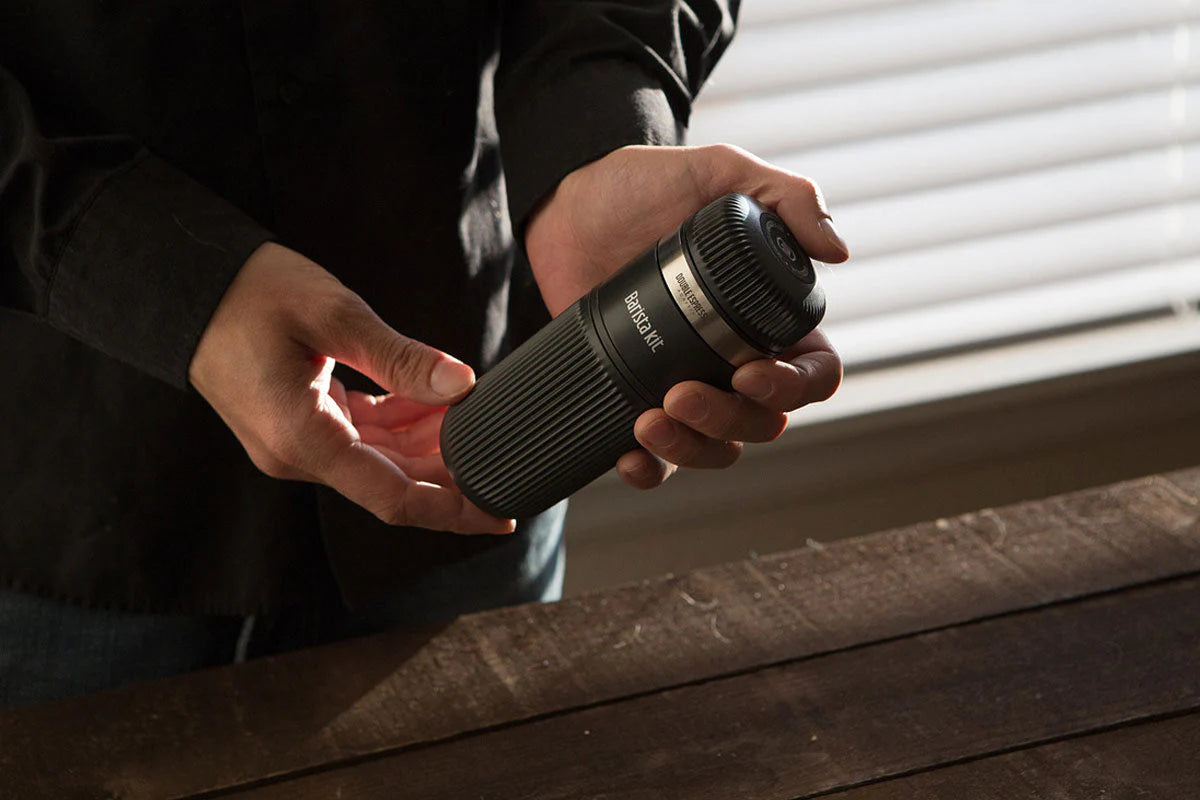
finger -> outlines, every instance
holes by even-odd
[[[440,434],[445,412],[424,417],[403,430],[391,430],[376,426],[355,423],[362,439],[372,445],[383,445],[408,457],[418,457],[438,453],[440,449]]]
[[[358,424],[364,424],[389,429],[404,428],[422,418],[445,409],[445,405],[426,405],[398,395],[372,395],[351,390],[346,396],[350,417]]]
[[[332,377],[332,371],[334,363],[331,358],[327,367],[322,373],[324,377],[326,371],[329,373],[327,377],[328,385],[327,391],[330,397],[334,400],[343,416],[350,418],[350,412],[348,401],[347,392],[341,380]]]
[[[361,298],[347,290],[337,299],[330,302],[330,308],[306,322],[310,340],[304,344],[361,372],[391,393],[427,405],[440,406],[459,400],[474,385],[474,373],[469,366],[436,349],[398,333],[380,319]]]
[[[436,454],[417,457],[406,456],[383,445],[372,445],[411,478],[428,483],[433,483],[444,487],[455,488],[453,479],[440,455]]]
[[[510,533],[514,528],[513,520],[498,519],[477,508],[457,490],[413,480],[384,454],[359,439],[351,429],[339,431],[329,428],[323,431],[315,430],[303,439],[310,444],[304,450],[304,462],[296,465],[313,475],[316,480],[329,486],[389,524],[408,525],[461,533]]]
[[[455,526],[446,529],[465,534],[511,534],[515,529],[515,520],[495,518],[478,508],[456,489],[423,482],[410,482],[396,514],[404,521],[392,524],[414,525],[438,530],[442,520],[453,518],[457,520]]]
[[[706,437],[672,419],[661,409],[652,409],[641,415],[635,423],[635,437],[648,451],[673,464],[695,468],[722,468],[730,466],[739,457],[742,447],[739,442],[720,441]]]
[[[834,226],[822,193],[817,185],[808,178],[772,165],[741,149],[727,145],[712,145],[695,149],[691,165],[696,181],[710,201],[730,192],[740,192],[750,195],[762,204],[778,213],[810,257],[830,263],[839,263],[848,259],[850,250]]]
[[[826,352],[837,355],[837,352],[822,328],[818,327],[811,331],[801,340],[785,350],[779,355],[779,359],[789,361],[799,356],[819,351]]]
[[[786,415],[763,406],[741,395],[723,391],[697,381],[688,381],[672,387],[664,398],[664,409],[669,416],[705,436],[722,441],[764,442],[773,441],[782,433],[788,423]]]
[[[842,364],[836,353],[821,350],[795,356],[789,361],[763,359],[743,365],[733,376],[732,385],[735,390],[768,409],[781,412],[791,411],[810,403],[827,400],[835,393],[842,379]]]
[[[618,460],[616,467],[618,474],[627,484],[639,489],[651,489],[663,484],[678,468],[644,449],[637,449],[622,455]]]

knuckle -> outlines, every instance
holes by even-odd
[[[347,332],[356,332],[361,330],[364,317],[372,313],[366,302],[357,294],[343,287],[339,291],[333,292],[331,296],[326,299],[323,312],[320,316],[320,322],[327,333],[336,334]]]
[[[335,286],[320,286],[312,293],[305,297],[303,303],[296,302],[291,312],[292,324],[306,337],[305,344],[319,351],[329,346],[344,350],[358,347],[364,327],[364,314],[371,313],[369,308],[359,296],[339,284]]]
[[[798,368],[800,375],[804,382],[805,399],[811,402],[815,402],[827,400],[837,391],[842,381],[843,369],[840,359],[835,356],[831,359],[823,358],[806,358]]]
[[[752,412],[746,403],[740,403],[732,408],[723,408],[713,411],[713,432],[714,438],[725,440],[741,438],[747,429]]]
[[[705,436],[718,440],[725,440],[737,437],[741,432],[743,424],[731,414],[723,412],[713,412],[705,425],[697,432]]]
[[[791,366],[794,371],[789,375],[789,382],[794,393],[802,395],[811,389],[811,384],[820,377],[820,366],[811,356],[794,361]]]
[[[741,183],[748,166],[757,160],[743,148],[728,143],[718,143],[701,147],[698,153],[700,164],[697,171],[701,177],[700,183],[708,187],[707,194],[720,194],[730,190]]]
[[[682,435],[678,436],[676,441],[669,450],[667,460],[678,465],[689,465],[704,461],[704,445],[708,438],[702,434],[686,432]]]
[[[743,148],[733,144],[722,142],[708,145],[703,148],[709,157],[719,161],[730,162],[740,162],[752,158],[749,152]]]
[[[815,195],[819,192],[819,188],[814,179],[809,176],[802,174],[794,174],[793,179],[797,188],[804,191]]]
[[[719,397],[709,404],[709,416],[703,433],[718,441],[741,440],[759,427],[761,410],[753,401],[738,397]]]
[[[825,201],[823,193],[818,184],[812,178],[802,175],[797,175],[794,179],[796,191],[803,194],[805,198],[813,202],[820,208],[824,208]]]
[[[409,338],[397,334],[388,338],[382,345],[382,351],[380,355],[384,358],[393,379],[397,385],[406,386],[418,385],[427,382],[432,366],[426,350],[423,346]]]

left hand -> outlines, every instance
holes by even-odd
[[[700,147],[624,147],[567,175],[534,213],[527,228],[525,242],[533,272],[550,313],[557,315],[707,203],[729,192],[744,192],[780,215],[812,258],[836,264],[848,259],[848,249],[834,229],[819,189],[808,179],[773,166],[728,144]],[[635,436],[643,448],[621,456],[616,470],[627,483],[639,488],[653,488],[666,480],[678,465],[702,468],[729,467],[739,457],[743,443],[775,440],[787,426],[787,412],[830,397],[841,383],[842,361],[819,328],[777,358],[746,363],[733,374],[733,393],[692,380],[675,385],[665,396],[663,408],[645,411],[635,423]]]

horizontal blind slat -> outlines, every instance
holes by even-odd
[[[898,308],[916,308],[1023,286],[1029,286],[1147,263],[1200,255],[1200,201],[1189,201],[903,252],[899,254],[851,262],[845,266],[826,271],[825,278],[830,299],[828,323],[893,312]]]
[[[1200,196],[1200,141],[1181,146],[1151,150],[919,192],[912,192],[855,204],[841,204],[837,210],[839,231],[852,245],[856,259],[864,260],[905,250],[1016,231],[1029,227],[1104,215]]]
[[[833,401],[807,406],[790,414],[793,425],[819,424],[823,421],[990,390],[1178,354],[1200,350],[1200,319],[1175,316],[1136,321],[1062,335],[1033,339],[871,371],[847,370],[850,376]]]
[[[914,0],[749,0],[742,4],[739,19],[740,28],[748,28],[780,22],[876,10],[897,5],[914,5]],[[945,0],[934,0],[939,3]]]
[[[838,15],[740,30],[734,49],[703,94],[707,103],[730,95],[797,89],[875,74],[907,71],[950,62],[975,61],[999,55],[1166,25],[1184,18],[1200,21],[1200,6],[1181,12],[1179,0],[1140,0],[1136,2],[1096,4],[1082,15],[1079,0],[1006,0],[1002,2],[905,3],[859,15]]]
[[[1033,333],[1051,333],[1079,326],[1120,319],[1151,312],[1165,312],[1180,304],[1200,300],[1200,259],[1192,258],[1173,262],[1143,265],[1102,275],[972,298],[954,303],[878,315],[854,321],[826,325],[827,330],[848,365],[858,365],[943,351],[970,345],[986,344]]]
[[[815,177],[835,206],[860,200],[1042,168],[1145,149],[1200,138],[1200,113],[1180,114],[1179,109],[1200,109],[1200,85],[1179,89],[1164,89],[928,130],[910,134],[859,141],[781,155],[773,159],[780,167]]]
[[[750,0],[742,10],[742,30],[694,110],[690,142],[732,142],[821,183],[855,256],[849,263],[833,269],[820,265],[831,303],[825,325],[850,367],[922,359],[922,364],[983,364],[1016,337],[1044,343],[1048,354],[1066,340],[1101,340],[1106,334],[1079,334],[1080,326],[1109,325],[1115,331],[1162,331],[1162,324],[1129,323],[1136,316],[1190,308],[1171,342],[1133,342],[1123,357],[1160,354],[1198,340],[1195,304],[1200,297],[1200,113],[1200,3],[1187,0],[1101,0],[1085,4],[1070,0]],[[1046,367],[1050,374],[1087,366],[1068,357]],[[966,359],[944,353],[989,346]],[[965,387],[984,378],[955,377]]]
[[[727,101],[698,110],[691,122],[691,143],[727,141],[736,143],[766,157],[821,145],[926,129],[1175,85],[1200,79],[1200,59],[1179,60],[1175,52],[1176,30],[1168,28],[1013,56],[845,83],[792,93]],[[1200,26],[1188,25],[1190,40],[1200,41]]]

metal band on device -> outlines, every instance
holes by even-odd
[[[669,292],[679,308],[694,329],[715,352],[734,366],[740,366],[751,361],[770,357],[747,343],[724,319],[707,296],[684,255],[679,231],[658,243],[658,251],[661,273]]]

